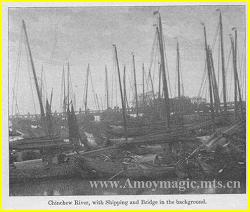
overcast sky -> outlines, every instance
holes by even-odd
[[[74,93],[76,96],[77,108],[82,107],[84,85],[87,66],[89,62],[95,92],[98,94],[100,103],[105,101],[105,74],[104,69],[107,64],[109,78],[110,94],[113,80],[113,105],[118,94],[115,81],[117,74],[114,70],[114,62],[112,44],[117,44],[120,69],[126,64],[129,94],[132,99],[132,51],[135,55],[138,89],[140,94],[142,87],[142,63],[144,63],[147,71],[151,60],[151,54],[155,33],[154,25],[156,18],[152,13],[159,9],[162,17],[164,34],[166,43],[166,52],[169,70],[172,97],[176,95],[176,36],[180,44],[181,69],[185,96],[197,96],[201,83],[204,70],[204,40],[201,22],[206,23],[208,42],[212,45],[217,30],[219,14],[215,9],[219,8],[222,12],[223,17],[225,56],[227,62],[230,46],[229,33],[232,33],[232,27],[237,27],[238,31],[239,51],[239,59],[240,79],[244,77],[240,68],[243,59],[245,48],[245,6],[175,6],[153,7],[101,7],[47,8],[9,8],[9,56],[10,90],[13,86],[16,70],[19,70],[17,86],[15,90],[18,106],[21,113],[33,112],[39,112],[35,90],[33,92],[35,103],[34,107],[30,85],[30,65],[27,61],[27,55],[24,44],[19,51],[19,45],[21,38],[21,19],[25,20],[29,37],[37,74],[40,78],[42,64],[44,71],[44,79],[48,95],[53,87],[54,94],[53,103],[53,110],[61,111],[60,105],[62,66],[69,62]],[[231,61],[227,73],[228,92],[231,97],[232,92]],[[214,48],[214,56],[216,71],[218,71],[218,41]],[[89,93],[89,108],[95,108],[90,82]],[[153,70],[156,91],[157,89],[157,70]],[[219,76],[219,85],[221,94],[221,76]],[[21,61],[18,67],[18,60]]]

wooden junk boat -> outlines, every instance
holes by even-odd
[[[139,161],[135,158],[129,157],[125,157],[120,161],[115,159],[113,160],[105,155],[99,155],[93,158],[93,157],[84,156],[77,158],[78,162],[78,166],[80,173],[82,177],[86,178],[86,174],[92,177],[100,177],[105,178],[112,179],[116,177],[120,177],[137,179],[144,178],[153,178],[166,176],[170,177],[171,176],[175,176],[176,167],[174,162],[166,164],[159,164],[147,161]]]
[[[22,22],[29,54],[35,84],[40,107],[41,117],[39,130],[41,135],[37,136],[21,136],[17,139],[10,139],[9,144],[9,166],[10,170],[9,175],[10,183],[16,183],[39,179],[45,179],[54,177],[58,179],[60,177],[72,177],[76,175],[74,164],[74,160],[77,156],[76,149],[79,151],[88,148],[87,142],[80,137],[78,127],[76,124],[76,118],[72,104],[71,112],[68,104],[67,118],[69,131],[69,135],[68,139],[64,139],[56,134],[54,129],[54,125],[52,121],[51,102],[46,101],[46,111],[44,108],[38,83],[34,64],[29,43],[25,22]],[[23,153],[29,157],[24,158],[21,153]],[[15,134],[10,132],[10,136],[14,137]],[[18,156],[22,159],[17,160]],[[84,146],[80,145],[84,143]]]
[[[82,163],[85,167],[84,171],[85,170],[89,171],[93,173],[97,173],[97,177],[98,176],[113,178],[116,176],[131,178],[151,178],[160,177],[166,175],[174,175],[175,173],[175,167],[174,165],[170,165],[162,166],[146,163],[125,163],[109,161],[104,161],[100,159],[93,160],[92,158],[82,157],[81,159]],[[84,174],[86,173],[85,171]]]

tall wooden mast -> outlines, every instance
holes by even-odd
[[[126,113],[126,107],[123,96],[122,86],[120,73],[119,64],[118,58],[116,45],[113,44],[115,56],[116,63],[118,75],[119,82],[120,92],[122,107],[123,118],[124,124],[125,137],[127,141],[127,128]]]
[[[243,105],[242,101],[241,90],[240,86],[238,73],[237,68],[237,30],[238,29],[234,28],[233,29],[235,33],[235,57],[236,73],[236,77],[238,89],[239,99],[240,104],[241,116],[242,120],[244,118],[243,109]]]
[[[216,78],[215,73],[213,58],[212,53],[212,51],[209,47],[208,50],[210,65],[210,71],[212,84],[214,99],[214,103],[216,114],[217,112],[217,115],[220,110],[220,101],[218,87]]]
[[[63,111],[65,114],[67,109],[65,108],[67,108],[66,105],[66,89],[65,78],[65,74],[64,65],[63,68]]]
[[[62,101],[61,104],[63,112],[64,113],[66,113],[66,107],[67,109],[66,104],[66,88],[65,77],[65,73],[64,64],[63,67],[62,74],[61,89],[61,97],[62,95],[61,100]]]
[[[170,126],[170,112],[169,97],[167,81],[166,77],[165,62],[164,48],[163,39],[162,28],[161,17],[159,13],[158,21],[158,25],[156,28],[158,37],[159,47],[161,59],[162,77],[163,83],[163,87],[164,95],[166,110],[166,127],[169,128]]]
[[[27,45],[28,49],[28,51],[30,59],[32,71],[35,83],[35,85],[36,89],[39,102],[40,109],[41,115],[41,119],[43,120],[45,116],[44,108],[43,106],[41,94],[40,94],[38,82],[36,74],[35,67],[32,55],[30,46],[27,32],[26,27],[25,21],[23,19],[22,21],[23,27],[25,35]]]
[[[44,96],[43,91],[43,64],[41,70],[40,83],[40,94],[43,102],[43,94]],[[45,96],[45,98],[46,98],[46,97]]]
[[[237,67],[237,30],[238,29],[234,28],[233,29],[235,33],[235,57],[236,73],[236,78],[238,89],[239,100],[241,113],[241,117],[242,119],[244,118],[243,115],[243,106],[242,102],[241,89],[240,87],[238,74]]]
[[[150,81],[152,94],[154,102],[155,102],[155,94],[154,89],[153,80],[151,75],[151,71],[149,68],[149,71],[148,76]]]
[[[224,111],[227,111],[227,104],[226,87],[226,83],[225,66],[224,51],[223,36],[223,32],[222,17],[221,10],[220,13],[219,19],[220,31],[220,43],[221,47],[220,45],[221,52],[222,74],[223,91],[223,103]]]
[[[238,98],[237,96],[239,95],[239,100],[241,113],[241,117],[243,120],[243,108],[241,95],[241,91],[239,81],[237,67],[237,32],[236,28],[233,28],[235,34],[234,35],[234,41],[233,38],[230,34],[230,36],[232,49],[233,55],[233,60],[234,78],[234,99],[235,115],[235,119],[237,119],[238,115],[238,106],[237,102]]]
[[[177,73],[178,87],[178,97],[180,100],[181,94],[181,89],[180,74],[180,60],[179,47],[179,43],[177,39]]]
[[[109,95],[108,82],[108,78],[107,67],[105,64],[105,80],[106,94],[106,100],[107,110],[109,107]]]
[[[87,111],[87,107],[88,93],[88,83],[89,79],[88,81],[89,75],[90,70],[89,63],[87,67],[86,79],[86,83],[85,98],[84,106],[85,108],[85,114]]]
[[[135,96],[136,106],[136,117],[138,117],[138,112],[139,114],[138,109],[138,101],[137,88],[136,75],[135,60],[134,55],[132,52],[133,67],[134,81]]]
[[[98,96],[96,93],[95,96],[97,104],[98,110],[100,110],[100,106]]]
[[[237,100],[238,99],[237,96],[237,80],[236,82],[237,74],[237,65],[236,56],[237,54],[235,48],[236,44],[235,44],[232,36],[230,36],[232,49],[233,60],[233,64],[234,78],[234,104],[235,120],[237,117],[237,113],[238,109]]]
[[[52,108],[52,103],[53,93],[53,89],[52,87],[50,98],[49,107],[50,105],[50,111]]]
[[[211,73],[211,68],[209,56],[209,48],[207,43],[206,28],[204,24],[203,23],[204,34],[205,46],[206,60],[207,66],[207,70],[209,83],[209,87],[210,103],[210,109],[212,122],[214,123],[214,115],[213,98],[212,84]]]
[[[68,67],[67,76],[67,107],[69,110],[70,100],[70,70],[69,61],[67,67]]]
[[[126,67],[124,64],[123,75],[123,91],[125,104],[128,108],[128,106],[127,91],[126,90]]]
[[[162,71],[161,64],[160,62],[159,69],[159,76],[158,89],[158,101],[160,101],[161,95],[161,88],[162,90],[161,85],[161,81]]]
[[[144,62],[142,65],[142,86],[143,94],[142,92],[143,98],[143,109],[145,106],[145,82],[143,81],[145,81],[144,77],[145,79],[145,75]]]

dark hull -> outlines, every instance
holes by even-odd
[[[145,163],[136,164],[134,163],[128,164],[124,164],[120,162],[105,161],[97,159],[88,158],[86,157],[81,157],[78,162],[80,168],[79,170],[83,177],[85,176],[86,172],[86,170],[94,175],[98,177],[101,177],[112,178],[116,176],[127,178],[155,178],[165,176],[171,176],[175,175],[175,166],[173,165],[167,166],[153,165]]]
[[[28,182],[32,181],[50,179],[71,178],[79,175],[78,170],[77,172],[77,167],[75,167],[75,156],[71,156],[68,161],[63,163],[57,164],[46,165],[41,159],[26,161],[15,163],[15,166],[10,166],[9,178],[11,184],[16,183]]]

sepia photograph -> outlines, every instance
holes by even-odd
[[[6,159],[9,197],[46,196],[95,196],[126,195],[133,199],[134,195],[156,196],[218,194],[246,194],[246,172],[247,168],[246,135],[246,82],[247,75],[246,66],[247,33],[246,5],[226,4],[152,5],[89,5],[50,6],[12,6],[7,8],[8,26],[8,54],[5,58],[8,62],[8,83],[8,141],[8,155]],[[117,206],[127,205],[125,201],[104,200],[90,204]],[[66,205],[66,201],[53,199],[48,201],[48,205]],[[140,205],[153,205],[162,203],[146,199],[140,201]],[[200,202],[183,202],[174,204],[206,204],[206,199],[201,198]],[[74,204],[84,205],[83,199],[75,200]]]

